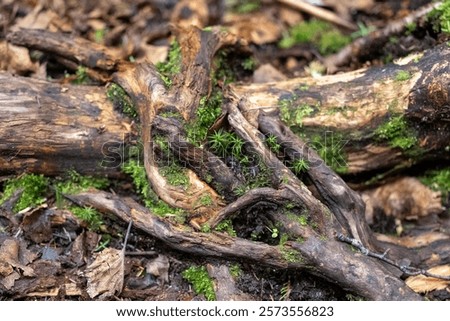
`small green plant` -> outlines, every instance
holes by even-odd
[[[87,73],[88,69],[86,67],[79,65],[75,73],[76,78],[73,81],[73,83],[78,85],[87,84],[90,80],[90,79]]]
[[[164,82],[167,88],[172,86],[172,78],[176,75],[181,71],[181,47],[177,41],[173,41],[170,45],[167,61],[163,63],[164,62],[156,63],[156,67],[161,76],[161,78]]]
[[[138,115],[136,108],[134,104],[123,88],[117,84],[113,83],[109,83],[106,90],[106,95],[108,99],[112,102],[114,107],[119,110],[123,112],[123,113],[131,118],[136,118]]]
[[[98,231],[103,224],[103,222],[101,214],[96,210],[90,207],[81,207],[76,206],[69,208],[72,213],[83,221],[86,222],[90,230],[94,231]]]
[[[420,179],[423,183],[429,187],[434,190],[441,191],[444,200],[446,199],[450,191],[450,168],[442,168],[444,169],[427,171],[424,176]]]
[[[266,143],[269,147],[274,153],[279,153],[281,148],[281,145],[278,143],[277,138],[275,135],[271,134],[267,136],[265,142],[266,140]]]
[[[215,230],[221,232],[225,232],[229,235],[235,237],[238,235],[234,229],[233,224],[231,219],[226,219],[222,221],[215,227]]]
[[[18,212],[28,207],[36,206],[42,204],[45,200],[44,196],[47,191],[49,180],[42,175],[30,174],[26,174],[17,178],[6,180],[3,195],[0,199],[0,204],[4,203],[7,200],[12,196],[17,189],[24,189],[19,199],[12,210]]]
[[[411,23],[406,24],[406,30],[405,34],[408,35],[412,35],[413,33],[417,28],[417,24],[415,22],[411,22]]]
[[[216,295],[215,295],[213,283],[206,270],[204,266],[199,267],[195,266],[192,266],[182,272],[182,277],[192,284],[194,291],[198,294],[203,294],[208,301],[216,301]]]
[[[241,64],[244,70],[246,70],[251,71],[255,69],[256,65],[256,61],[251,57],[247,58],[241,63]]]
[[[105,28],[100,28],[102,29],[96,29],[94,33],[94,39],[96,43],[100,43],[101,44],[103,43],[105,38],[106,30]]]
[[[390,146],[395,148],[399,148],[403,150],[407,150],[416,145],[417,139],[412,129],[408,125],[405,119],[401,116],[395,116],[388,121],[380,125],[375,131],[375,135],[378,139],[383,140],[387,140]]]
[[[297,44],[306,43],[312,43],[316,45],[322,55],[327,55],[338,51],[338,50],[351,42],[351,37],[344,35],[330,24],[320,20],[312,19],[309,21],[298,24],[291,28],[288,33],[286,33],[278,44],[280,48],[289,48]]]
[[[305,172],[310,169],[309,163],[307,160],[302,158],[303,159],[298,159],[293,162],[292,166],[295,173],[298,174]]]
[[[402,70],[398,70],[395,76],[395,81],[400,82],[408,80],[412,77],[410,73],[408,71]]]
[[[210,233],[211,231],[211,226],[208,224],[203,224],[201,227],[201,232],[204,233]]]
[[[279,234],[279,232],[278,228],[274,227],[272,228],[268,228],[271,234],[271,237],[274,238],[278,238]]]
[[[324,136],[320,134],[313,135],[311,141],[311,145],[318,153],[328,166],[338,173],[345,173],[347,169],[346,155],[343,149],[347,142],[340,133],[335,133],[331,131],[326,131]]]
[[[358,27],[358,31],[352,33],[351,36],[352,39],[356,39],[358,38],[367,36],[372,32],[376,30],[376,27],[372,26],[367,26],[363,23],[362,22],[358,22],[357,25]]]

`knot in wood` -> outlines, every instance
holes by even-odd
[[[448,104],[448,89],[444,86],[442,82],[436,80],[431,82],[428,86],[428,96],[432,103],[437,106],[440,107],[446,104]]]

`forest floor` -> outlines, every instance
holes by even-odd
[[[450,40],[450,3],[446,0],[447,11],[420,15],[396,32],[391,32],[387,40],[377,43],[375,31],[385,29],[430,5],[431,1],[421,0],[387,1],[364,0],[358,1],[321,1],[325,6],[311,9],[293,7],[282,1],[248,0],[198,1],[199,5],[191,8],[180,5],[183,1],[138,0],[74,1],[3,0],[0,4],[0,70],[23,76],[44,79],[53,82],[105,87],[103,82],[91,78],[83,66],[69,67],[57,58],[38,50],[11,47],[6,39],[9,32],[27,28],[69,33],[107,47],[120,59],[136,62],[149,61],[159,66],[161,73],[174,50],[173,26],[196,24],[201,28],[218,25],[246,40],[251,51],[239,57],[229,56],[230,72],[222,80],[235,83],[259,83],[299,77],[317,77],[329,73],[339,73],[389,64],[397,59],[432,48]],[[36,173],[9,173],[0,169],[0,300],[94,300],[89,289],[87,268],[98,253],[106,248],[123,249],[127,226],[113,217],[71,203],[64,195],[85,190],[92,187],[131,197],[144,204],[140,186],[133,169],[128,168],[121,178],[87,177],[71,172],[55,177],[45,177]],[[217,258],[197,257],[171,249],[165,243],[133,228],[127,240],[123,291],[109,299],[126,300],[205,300],[214,298],[206,266],[228,264],[237,288],[251,300],[356,300],[362,299],[331,282],[303,271],[281,270],[241,261],[231,263]],[[414,237],[415,230],[440,228],[440,232],[450,234],[450,170],[447,149],[440,163],[428,162],[395,173],[386,180],[364,185],[372,177],[341,174],[344,180],[369,198],[376,194],[366,190],[406,177],[413,177],[420,188],[411,192],[439,199],[441,208],[417,219],[389,217],[383,210],[387,205],[380,203],[370,219],[373,231],[396,237]],[[279,239],[278,231],[259,222],[257,213],[250,213],[243,222],[234,221],[233,233],[245,234],[268,243]],[[437,287],[416,290],[431,300],[450,300],[450,286],[448,282]],[[365,38],[365,43],[343,63],[338,63],[338,53],[347,45],[354,43]],[[252,231],[245,230],[247,222],[255,219]],[[330,14],[332,18],[323,18],[322,8]],[[438,18],[446,14],[447,26]],[[435,199],[423,201],[435,204]]]

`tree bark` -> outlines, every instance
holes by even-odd
[[[105,175],[113,177],[120,177],[120,166],[125,157],[125,147],[131,145],[130,141],[135,139],[130,120],[122,116],[120,112],[114,109],[113,104],[107,100],[105,87],[62,85],[41,80],[13,76],[7,73],[0,73],[0,135],[2,139],[0,143],[0,175],[26,172],[41,173],[49,176],[62,174],[72,169],[87,175]]]

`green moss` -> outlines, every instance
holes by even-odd
[[[238,263],[234,263],[236,264],[232,264],[229,268],[229,271],[231,276],[236,279],[242,274],[242,270],[239,264]]]
[[[91,188],[102,189],[106,188],[109,184],[108,179],[104,178],[97,178],[90,176],[85,176],[80,174],[73,170],[69,170],[67,174],[67,179],[60,181],[55,184],[57,191],[63,194],[74,194],[82,192],[87,190]]]
[[[298,97],[294,96],[289,99],[283,99],[279,101],[280,115],[280,119],[284,122],[289,126],[296,126],[301,127],[303,122],[303,118],[309,116],[314,112],[314,108],[307,104],[303,104],[295,106],[294,103],[297,98]]]
[[[438,170],[431,170],[426,172],[424,176],[420,178],[423,183],[428,186],[434,190],[441,191],[444,200],[446,199],[449,193],[450,189],[450,168],[449,167]]]
[[[344,35],[337,29],[327,22],[315,19],[311,19],[310,21],[298,24],[291,28],[288,33],[285,34],[279,43],[279,47],[284,48],[289,48],[297,44],[306,43],[312,43],[317,46],[319,52],[323,55],[327,55],[336,52],[343,47],[351,42],[351,37]]]
[[[407,71],[403,70],[399,70],[398,72],[397,70],[395,77],[395,81],[399,81],[398,82],[409,80],[412,77],[410,73]]]
[[[184,220],[184,212],[179,209],[175,209],[171,207],[166,203],[159,199],[149,185],[145,169],[137,160],[131,159],[125,163],[122,168],[123,172],[131,176],[136,189],[142,200],[145,206],[151,210],[153,214],[160,216],[164,216],[172,214],[177,216],[179,219]]]
[[[199,146],[205,141],[208,131],[215,121],[220,115],[222,110],[222,104],[223,96],[222,92],[218,90],[214,90],[209,98],[205,96],[200,99],[199,105],[196,112],[196,119],[192,122],[186,125],[187,139],[193,144]]]
[[[228,7],[234,12],[238,13],[239,14],[245,14],[253,12],[257,10],[261,7],[261,1],[259,0],[228,0],[227,3]]]
[[[411,149],[417,142],[416,136],[413,131],[408,125],[405,119],[401,116],[395,116],[388,121],[380,125],[375,131],[375,136],[380,140],[387,141],[391,147],[398,148],[405,150]]]
[[[303,259],[300,253],[296,250],[289,247],[283,245],[279,247],[282,255],[285,260],[290,263],[300,263],[304,260]]]
[[[288,218],[290,220],[296,222],[302,226],[307,226],[308,224],[308,216],[307,212],[303,212],[299,215],[296,215],[295,213],[288,211],[286,211],[285,214]]]
[[[216,300],[216,296],[214,291],[214,287],[213,283],[206,270],[207,269],[203,266],[200,267],[192,266],[182,272],[182,277],[192,284],[194,291],[198,294],[203,294],[208,301],[212,301]]]
[[[177,41],[173,41],[170,45],[167,61],[163,63],[161,62],[156,64],[156,67],[161,76],[161,78],[164,82],[167,88],[172,86],[172,80],[174,76],[180,73],[181,69],[181,47]]]
[[[215,227],[215,229],[216,231],[225,232],[229,235],[235,237],[238,235],[234,229],[231,219],[227,219],[222,221]]]
[[[96,29],[94,33],[94,39],[96,43],[100,43],[101,44],[103,43],[105,38],[106,30],[105,28],[99,28],[101,29]]]
[[[209,136],[209,143],[211,148],[218,156],[223,157],[230,155],[234,156],[237,160],[242,160],[243,156],[243,151],[244,141],[233,132],[227,132],[222,129],[220,129]]]
[[[78,67],[75,73],[76,78],[75,79],[73,82],[75,84],[79,85],[86,84],[90,82],[90,79],[87,73],[88,69],[86,67],[82,66],[78,66]]]
[[[43,203],[45,200],[44,196],[47,191],[49,180],[42,175],[30,174],[26,174],[17,178],[6,180],[3,195],[0,199],[0,204],[1,204],[11,197],[17,189],[23,189],[22,195],[17,202],[13,210],[18,212],[28,207],[36,206]]]
[[[213,68],[211,76],[212,84],[215,88],[219,83],[223,83],[225,85],[232,83],[236,80],[235,74],[233,70],[233,66],[234,61],[229,57],[229,52],[225,49],[219,51],[214,58],[213,63]],[[239,64],[239,68],[243,66]]]
[[[209,206],[213,204],[213,200],[211,194],[208,193],[204,193],[199,199],[200,204],[204,206]]]
[[[251,71],[255,69],[256,65],[256,61],[251,57],[247,58],[241,63],[243,69],[246,70]]]
[[[413,33],[417,28],[417,24],[415,22],[411,22],[405,25],[406,29],[405,34],[408,35],[412,35]]]
[[[187,188],[189,185],[189,177],[187,176],[186,169],[181,167],[176,163],[172,163],[169,165],[160,167],[159,170],[162,176],[166,178],[167,181],[170,185],[184,187],[182,188]]]
[[[102,218],[101,214],[96,210],[90,207],[81,207],[75,206],[70,208],[70,211],[76,216],[83,221],[87,223],[90,230],[94,231],[98,231],[103,224],[104,224]]]
[[[123,88],[117,84],[113,83],[109,83],[106,90],[106,95],[108,99],[112,102],[114,107],[119,110],[123,113],[131,118],[136,118],[138,115],[136,108],[131,99],[127,94]]]
[[[442,2],[442,4],[430,12],[427,16],[427,20],[430,21],[433,26],[433,29],[437,32],[441,31],[445,33],[450,33],[450,0],[446,0]]]

